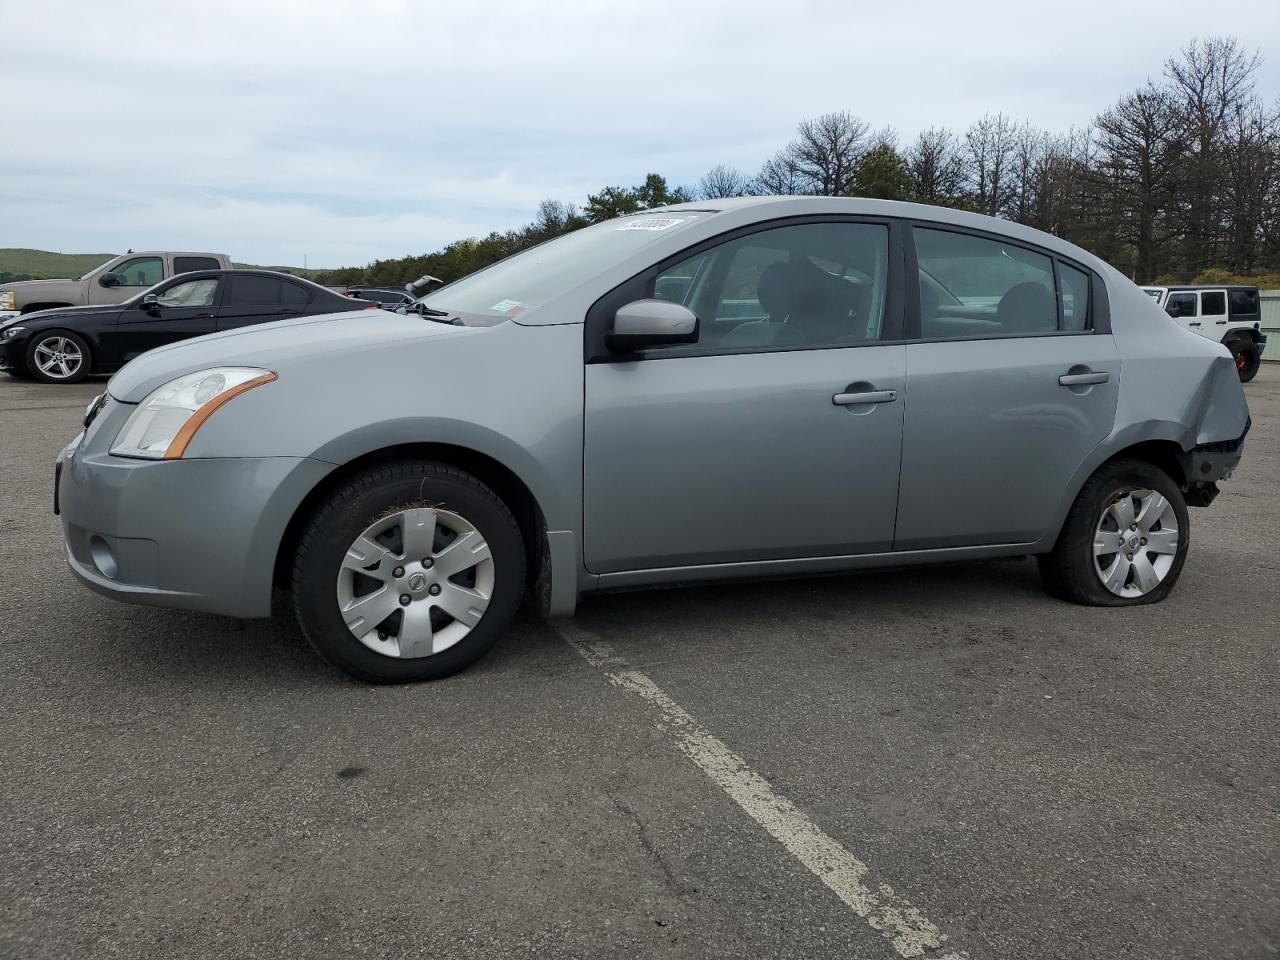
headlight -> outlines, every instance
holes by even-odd
[[[274,372],[258,368],[218,367],[192,373],[176,379],[156,389],[141,402],[122,427],[110,451],[112,455],[151,459],[181,459],[195,432],[217,409],[238,395],[277,378]]]
[[[0,291],[0,310],[16,310],[16,295],[14,291]]]
[[[19,326],[11,326],[0,329],[0,341],[7,340],[21,333],[25,332],[26,328]]]

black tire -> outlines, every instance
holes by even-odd
[[[92,354],[88,343],[79,335],[67,330],[49,330],[39,332],[32,337],[25,354],[26,368],[31,377],[44,383],[71,384],[83,381],[92,370]],[[81,355],[80,365],[69,376],[50,376],[40,369],[35,360],[36,351],[43,342],[64,339],[75,344]]]
[[[465,669],[487,653],[508,628],[516,615],[525,585],[526,554],[520,529],[506,505],[492,490],[475,477],[450,465],[432,462],[406,461],[375,467],[352,478],[320,505],[302,531],[293,564],[292,583],[294,611],[304,635],[321,656],[340,670],[357,679],[372,683],[398,683],[441,678]],[[494,579],[491,599],[478,623],[462,639],[441,652],[418,658],[401,658],[380,653],[366,646],[349,630],[341,615],[336,589],[338,573],[348,549],[374,521],[403,509],[426,506],[451,511],[473,525],[489,546],[493,562]]]
[[[1075,603],[1096,606],[1126,606],[1159,602],[1172,591],[1184,565],[1190,541],[1189,516],[1181,489],[1164,471],[1149,463],[1138,460],[1121,460],[1104,464],[1086,483],[1075,500],[1053,550],[1037,557],[1045,590],[1052,596]],[[1140,596],[1122,596],[1106,588],[1095,567],[1094,537],[1104,509],[1134,490],[1152,490],[1163,496],[1173,508],[1177,523],[1177,545],[1173,561],[1163,579],[1155,588]]]
[[[1236,340],[1229,345],[1236,367],[1240,382],[1245,383],[1250,382],[1257,374],[1261,361],[1259,349],[1255,344]]]

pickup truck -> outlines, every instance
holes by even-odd
[[[233,268],[230,258],[223,254],[164,251],[129,252],[109,260],[78,279],[57,279],[22,281],[0,284],[0,317],[59,307],[105,305],[123,302],[141,291],[177,274],[198,270]]]
[[[1257,373],[1267,338],[1261,331],[1260,300],[1257,287],[1240,285],[1212,286],[1146,286],[1142,288],[1170,317],[1190,331],[1223,344],[1230,350],[1241,382],[1250,382]]]

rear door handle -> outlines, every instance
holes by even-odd
[[[896,401],[896,391],[890,390],[873,391],[837,393],[832,398],[832,404],[844,406],[862,404],[875,404]]]
[[[1105,383],[1109,381],[1109,373],[1105,371],[1097,372],[1061,375],[1058,379],[1060,385],[1065,386],[1088,385]]]
[[[1191,321],[1187,324],[1190,326],[1200,326],[1202,322],[1198,321]]]

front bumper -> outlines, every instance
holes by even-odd
[[[18,337],[7,340],[0,340],[0,370],[8,370],[18,368],[22,360],[22,352],[25,347],[25,338]],[[21,345],[16,341],[22,340]]]
[[[306,495],[334,465],[306,458],[203,459],[149,462],[111,456],[94,443],[96,423],[58,456],[56,494],[70,570],[88,587],[115,600],[246,617],[269,616],[276,554],[289,521]]]

